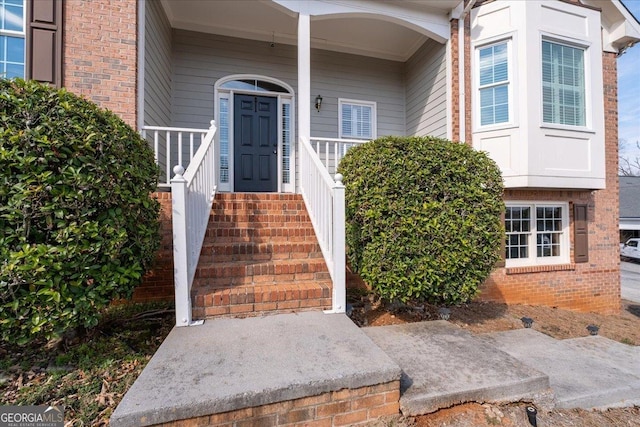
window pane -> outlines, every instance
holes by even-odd
[[[529,231],[528,207],[507,207],[505,215],[505,229],[507,233],[507,237],[505,243],[505,255],[507,259],[528,258],[528,244],[529,240],[528,229]]]
[[[20,64],[6,64],[6,70],[5,74],[6,78],[15,78],[17,77],[22,78],[24,75],[24,66]]]
[[[584,49],[543,41],[542,46],[543,118],[543,122],[579,126],[584,126],[586,121],[585,110],[584,59]]]
[[[536,211],[537,221],[537,235],[536,239],[537,247],[537,257],[553,257],[560,256],[561,252],[562,214],[562,208],[558,207],[537,207]]]
[[[480,103],[480,122],[482,126],[509,122],[508,56],[507,42],[499,44],[479,49],[479,82],[481,87],[479,91]]]
[[[342,136],[348,138],[354,138],[369,139],[373,137],[373,107],[366,105],[348,104],[344,103],[340,105],[342,109],[340,116],[341,116],[341,128]]]
[[[17,1],[13,0],[0,0],[0,29],[13,31],[23,32],[23,21],[24,9],[22,0]]]
[[[218,131],[219,135],[220,153],[220,183],[229,183],[229,107],[229,100],[226,98],[220,98],[220,107],[219,118],[220,122]]]
[[[24,64],[25,55],[24,51],[25,45],[24,39],[15,37],[6,37],[7,41],[6,48],[6,61],[19,64]]]
[[[286,184],[290,183],[290,167],[291,145],[291,104],[285,102],[282,106],[282,174],[283,172],[282,182]]]

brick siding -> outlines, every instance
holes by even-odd
[[[131,126],[136,128],[136,112],[137,98],[136,94],[137,58],[137,2],[133,0],[75,0],[64,3],[63,84],[69,91],[82,96],[115,113]]]
[[[347,426],[366,425],[382,416],[395,415],[399,413],[400,385],[398,380],[386,383],[353,389],[344,389],[313,396],[255,407],[245,408],[233,411],[171,422],[159,425],[170,427],[223,426],[273,426],[278,425],[320,427]]]

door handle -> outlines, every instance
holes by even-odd
[[[277,150],[273,150],[273,154],[277,154]]]

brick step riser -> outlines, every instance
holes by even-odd
[[[247,223],[273,224],[286,223],[300,223],[304,224],[312,222],[308,216],[300,215],[275,215],[271,214],[267,215],[240,214],[238,215],[220,215],[210,216],[208,224],[212,225],[228,223],[238,223],[242,224]]]
[[[213,244],[206,244],[202,249],[200,255],[199,264],[201,267],[212,266],[218,263],[236,261],[261,261],[284,260],[295,260],[304,261],[309,259],[322,258],[322,253],[318,244],[314,242],[306,243],[287,242],[281,243],[268,243],[256,244],[252,242],[220,242]]]
[[[317,240],[314,231],[312,227],[289,227],[275,228],[271,227],[263,228],[255,228],[219,227],[217,228],[208,228],[205,233],[205,238],[215,240],[206,240],[205,243],[216,242],[215,238],[241,238],[237,242],[248,241],[252,239],[292,238],[296,237],[303,238],[308,238],[312,241]],[[255,243],[267,243],[272,240],[269,240]],[[301,239],[291,239],[291,241],[298,241]]]
[[[283,221],[281,222],[209,222],[207,225],[207,230],[227,229],[250,230],[268,230],[272,229],[276,230],[291,229],[299,229],[313,231],[312,222],[287,222]]]
[[[241,255],[289,253],[312,253],[321,251],[319,244],[315,243],[301,243],[291,242],[275,243],[271,242],[267,243],[241,242],[230,243],[226,242],[214,242],[205,242],[201,251],[201,255]]]
[[[271,277],[320,273],[324,273],[328,271],[324,260],[319,258],[302,260],[289,260],[285,263],[270,263],[263,265],[252,264],[248,265],[223,265],[217,264],[199,266],[196,272],[196,279],[206,278],[217,279],[244,278],[254,278],[261,282],[261,277]]]
[[[240,286],[265,286],[276,287],[284,285],[291,285],[305,281],[323,281],[330,280],[330,274],[327,272],[321,272],[317,273],[303,273],[272,275],[248,276],[242,276],[222,278],[217,278],[199,277],[194,280],[193,287],[197,289],[223,289]]]
[[[310,260],[323,258],[322,253],[318,252],[301,253],[295,252],[284,252],[280,253],[245,254],[230,254],[226,255],[222,254],[216,255],[208,255],[201,253],[199,261],[199,265],[205,268],[209,266],[214,266],[219,263],[236,262],[249,262],[290,261],[308,262]]]
[[[281,312],[294,310],[321,309],[329,309],[331,305],[331,288],[329,284],[307,283],[299,283],[274,287],[258,286],[248,288],[232,288],[213,290],[199,290],[191,294],[194,304],[193,314],[194,318],[203,318],[215,316],[234,314],[252,315],[264,312]]]

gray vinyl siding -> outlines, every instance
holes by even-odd
[[[208,128],[210,122],[214,117],[214,84],[220,78],[234,74],[258,74],[278,79],[290,85],[295,89],[297,85],[297,50],[295,46],[278,44],[272,49],[269,43],[182,30],[174,30],[173,106],[173,125],[180,127]]]
[[[322,50],[311,50],[311,92],[312,102],[319,93],[323,99],[320,113],[312,106],[311,117],[311,135],[316,137],[339,138],[338,124],[338,99],[343,98],[361,101],[376,102],[377,136],[405,134],[405,105],[404,72],[403,63]]]
[[[173,110],[172,125],[180,127],[207,127],[214,116],[214,84],[220,78],[234,74],[257,74],[279,79],[297,90],[297,50],[295,46],[278,44],[273,48],[264,42],[179,30],[174,30]],[[321,137],[338,137],[338,98],[344,98],[377,102],[377,131],[379,136],[392,134],[405,135],[405,107],[404,70],[402,63],[314,49],[311,53],[311,90],[312,98],[319,94],[324,98],[320,113],[312,107],[311,122],[311,135]]]
[[[145,1],[145,64],[144,87],[144,125],[159,126],[170,126],[172,105],[171,92],[171,74],[172,36],[170,24],[159,1]],[[159,149],[158,156],[158,162],[161,169],[160,182],[166,181],[166,167],[167,159],[165,134],[161,132],[158,136]],[[147,133],[147,140],[153,145],[153,133]]]
[[[144,125],[171,126],[171,67],[172,31],[169,22],[159,1],[145,1],[145,8],[145,69],[144,92]]]
[[[446,65],[446,46],[428,39],[424,44],[406,63],[406,129],[407,135],[416,136],[431,135],[446,138],[447,134],[447,115],[446,106],[447,88]]]

